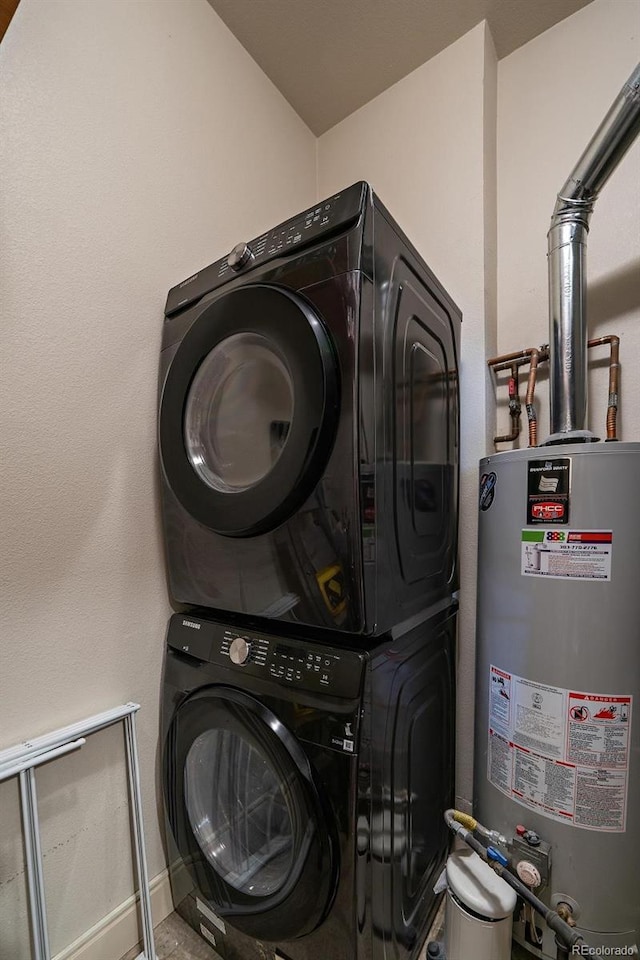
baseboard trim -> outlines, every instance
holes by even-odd
[[[54,960],[118,960],[141,941],[141,931],[138,918],[137,895],[132,895],[62,951],[55,956]],[[164,870],[150,881],[151,906],[154,926],[158,924],[173,911],[173,906],[168,871]]]

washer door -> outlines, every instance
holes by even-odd
[[[320,318],[302,298],[282,288],[251,283],[221,296],[204,308],[186,334],[169,368],[161,399],[159,433],[161,459],[166,478],[176,497],[193,517],[216,532],[231,537],[247,537],[267,532],[288,519],[310,494],[321,477],[333,445],[338,419],[339,393],[338,370],[330,338]]]
[[[165,790],[169,823],[184,862],[203,898],[240,930],[259,939],[279,941],[300,937],[314,929],[324,918],[334,893],[337,874],[335,834],[317,790],[309,763],[299,743],[263,704],[243,692],[224,687],[209,687],[198,692],[179,706],[170,728],[165,755]]]

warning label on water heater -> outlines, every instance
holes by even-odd
[[[497,788],[517,802],[549,818],[587,829],[610,832],[624,832],[626,821],[630,751],[632,696],[608,695],[580,692],[538,683],[491,666],[489,694],[488,779]]]
[[[566,530],[538,528],[534,530],[523,528],[521,538],[521,572],[522,576],[567,580],[610,581],[613,543],[613,532],[605,530]]]

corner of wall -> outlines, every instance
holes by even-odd
[[[481,274],[474,344],[468,347],[468,361],[474,368],[472,373],[467,367],[466,376],[473,381],[477,407],[465,414],[468,433],[474,418],[474,437],[467,449],[466,464],[461,477],[463,503],[461,507],[465,535],[460,544],[461,562],[466,563],[467,575],[464,579],[464,601],[461,607],[458,677],[459,705],[457,719],[457,751],[456,804],[466,811],[471,811],[473,792],[473,738],[475,682],[476,525],[477,521],[477,464],[479,459],[491,451],[495,416],[495,397],[486,360],[496,350],[497,334],[497,56],[488,23],[484,20],[482,40],[481,88],[478,92],[478,109],[481,113],[480,137],[478,162],[481,166],[480,188],[481,218],[479,241],[482,247],[480,261]]]
[[[497,89],[497,74],[498,60],[489,25],[485,20],[483,104],[483,157],[484,161],[483,182],[484,240],[485,308],[485,342],[486,358],[497,353]],[[486,451],[491,451],[495,419],[495,396],[489,370],[485,366],[485,412]]]
[[[320,195],[320,173],[319,169],[320,159],[320,137],[316,136],[315,141],[314,156],[315,154],[315,201],[319,202],[321,198]]]

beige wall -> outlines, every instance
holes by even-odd
[[[1,550],[0,748],[131,699],[143,704],[138,723],[150,871],[152,876],[164,868],[154,798],[159,690],[167,603],[157,500],[155,437],[156,377],[164,298],[169,287],[222,254],[233,244],[308,206],[315,198],[315,138],[203,0],[87,0],[22,0],[0,50],[2,78],[2,222],[1,259],[2,359]],[[38,774],[52,948],[55,954],[122,901],[133,891],[121,734],[118,730],[98,734],[81,751]],[[30,957],[16,786],[0,785],[0,957],[15,960]]]
[[[639,59],[640,4],[623,0],[597,0],[498,63],[498,281],[499,351],[504,352],[548,342],[546,235],[556,196],[618,92]],[[636,142],[603,190],[592,217],[588,245],[588,322],[590,338],[616,332],[621,335],[621,440],[640,440],[640,380],[636,373],[640,344],[640,142]],[[590,351],[590,428],[603,437],[607,398],[607,372],[601,362],[594,367],[592,362],[607,355],[603,347]],[[546,369],[538,392],[539,439],[549,435],[548,388]],[[502,390],[498,432],[507,432],[508,419]]]
[[[484,365],[489,354],[547,340],[546,232],[554,196],[637,57],[638,5],[624,0],[597,0],[497,65],[490,35],[483,24],[316,140],[203,0],[23,0],[0,50],[2,106],[3,232],[0,257],[3,343],[1,497],[0,747],[131,698],[142,703],[139,734],[151,875],[163,868],[154,797],[158,702],[164,627],[168,613],[157,503],[155,447],[155,389],[162,306],[167,288],[231,247],[355,179],[368,179],[462,309],[462,605],[460,634],[458,791],[461,802],[471,799],[477,468],[494,432],[493,390]],[[52,946],[57,952],[126,898],[132,888],[121,736],[115,731],[100,733],[80,752],[39,773]],[[638,269],[639,149],[636,144],[595,208],[589,245],[591,334],[622,333],[623,437],[638,440],[640,381],[630,373],[640,352]],[[16,785],[0,784],[0,957],[29,957]],[[607,389],[599,369],[593,393],[594,422],[600,423]],[[496,332],[496,242],[499,328]],[[496,201],[496,103],[498,196]]]
[[[484,359],[495,346],[495,238],[493,234],[495,193],[495,51],[483,23],[322,136],[318,145],[319,194],[323,196],[359,178],[368,180],[462,310],[461,389],[462,428],[461,445],[461,607],[459,647],[458,797],[469,802],[471,793],[475,609],[477,462],[486,452],[487,437],[494,418]]]

